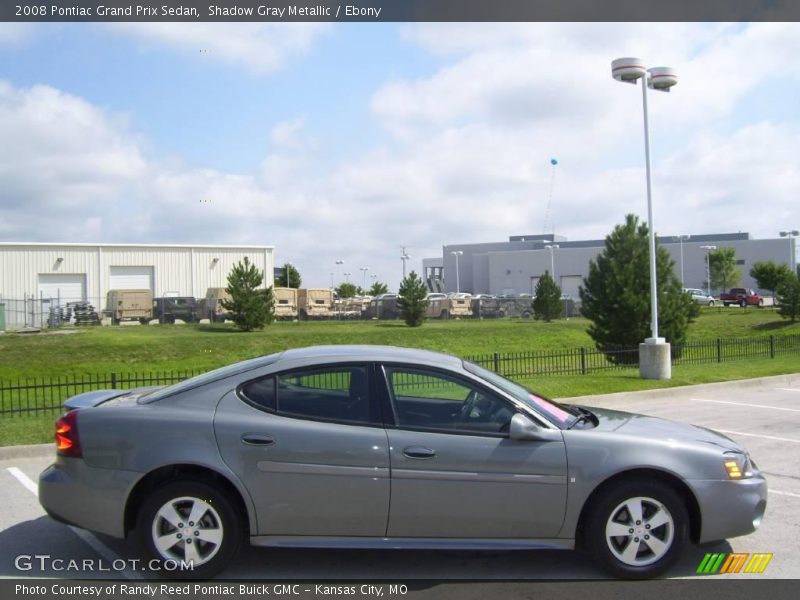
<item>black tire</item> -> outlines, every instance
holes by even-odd
[[[528,310],[524,311],[523,311],[520,318],[527,319],[531,318],[532,314],[532,312]]]
[[[688,512],[681,497],[668,485],[657,480],[647,481],[628,481],[607,489],[593,502],[586,532],[586,547],[597,562],[615,576],[627,579],[645,579],[660,576],[677,561],[688,539],[689,527]],[[637,522],[625,506],[626,502],[641,508],[643,518]],[[658,516],[668,519],[666,523],[650,528],[647,523]],[[607,535],[607,526],[621,528],[623,536]],[[621,556],[629,549],[637,553],[628,555],[627,563]],[[658,551],[653,550],[644,537],[659,544],[652,544]]]
[[[713,307],[715,305],[715,301],[714,300],[710,300],[708,303],[709,308],[710,307]]]
[[[759,300],[757,304],[758,308],[763,308],[764,306],[764,302],[763,298]]]
[[[729,302],[725,302],[723,303],[725,307],[728,307],[729,306]]]
[[[447,310],[442,310],[440,314],[440,319],[443,320],[448,320],[449,318],[449,314]]]
[[[237,555],[244,537],[244,523],[228,495],[201,481],[182,480],[169,483],[155,490],[143,503],[137,516],[137,535],[152,558],[161,561],[159,574],[170,578],[193,579],[208,579],[222,571]],[[181,560],[187,560],[186,548],[189,543],[194,543],[194,548],[201,561],[192,568],[181,568]],[[187,519],[186,523],[171,524],[168,520],[159,515],[160,510],[171,503],[177,515]],[[165,538],[175,534],[175,544],[163,550],[158,550],[154,538],[160,531]],[[207,507],[201,515],[201,522],[189,524],[188,520],[194,503],[201,503]],[[219,538],[219,543],[203,540],[203,536]],[[202,530],[202,535],[193,535]]]

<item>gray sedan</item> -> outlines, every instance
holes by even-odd
[[[136,534],[155,560],[169,562],[161,570],[182,577],[209,578],[224,569],[244,542],[259,546],[355,548],[585,549],[614,575],[631,578],[657,577],[674,563],[686,542],[707,542],[752,533],[758,526],[766,509],[767,484],[746,450],[725,436],[703,428],[640,415],[555,403],[466,360],[434,352],[375,346],[336,346],[297,349],[239,363],[160,389],[91,392],[71,398],[57,424],[57,460],[39,476],[39,498],[45,510],[56,519],[115,537]]]

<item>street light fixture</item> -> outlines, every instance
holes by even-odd
[[[677,82],[677,77],[673,69],[666,67],[646,68],[641,59],[626,57],[612,61],[612,76],[618,81],[636,84],[637,80],[642,79],[642,97],[643,105],[646,170],[650,266],[651,324],[651,338],[646,339],[644,343],[657,344],[664,344],[664,339],[658,337],[657,275],[656,270],[655,232],[653,216],[649,134],[647,98],[647,87],[662,91],[669,91]]]
[[[683,242],[690,239],[692,235],[686,234],[682,234],[677,236],[673,236],[673,241],[679,241],[680,245],[680,268],[682,288],[683,286],[685,288],[684,274]]]
[[[710,290],[710,252],[717,249],[717,246],[713,245],[705,245],[700,247],[708,252],[706,254],[707,288],[707,295],[711,297]]]
[[[407,278],[406,277],[406,261],[411,259],[411,255],[407,254],[405,246],[401,246],[401,254],[400,258],[402,263],[402,271],[403,279]]]
[[[362,271],[363,279],[362,288],[362,292],[366,287],[366,275],[369,268],[368,266],[363,266],[358,269]]]
[[[346,277],[345,278],[346,283],[349,283],[349,277],[353,274],[350,272],[346,272],[342,274]]]
[[[455,292],[460,293],[459,267],[459,256],[463,255],[463,251],[458,250],[456,251],[451,251],[450,253],[455,256],[456,262],[456,284],[457,290]]]
[[[548,244],[543,247],[550,250],[551,266],[551,275],[554,282],[556,281],[555,277],[554,262],[554,253],[555,249],[559,249],[561,247],[557,244]]]

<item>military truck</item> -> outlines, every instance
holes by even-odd
[[[364,314],[364,318],[384,320],[396,319],[400,317],[400,312],[397,301],[398,294],[388,294],[379,295],[371,299],[367,308]]]
[[[319,319],[327,319],[335,317],[334,302],[334,293],[332,289],[326,288],[301,288],[297,290],[297,296],[298,316],[300,320]]]
[[[426,310],[426,317],[431,318],[447,319],[452,318],[464,318],[472,316],[471,296],[464,294],[459,294],[442,298],[440,294],[429,294],[428,299],[428,306]]]
[[[222,307],[221,302],[223,299],[227,300],[231,299],[225,288],[217,287],[211,287],[207,289],[206,297],[202,300],[199,313],[201,318],[207,318],[212,322],[220,322],[231,318],[231,315]]]
[[[138,321],[143,324],[147,324],[153,317],[153,295],[151,290],[147,289],[114,289],[107,292],[107,307],[106,312],[111,315],[112,324],[116,325],[123,321]]]
[[[153,317],[158,319],[160,324],[172,324],[179,320],[188,323],[199,321],[200,315],[200,303],[193,297],[162,297],[153,299]]]
[[[295,320],[298,316],[298,290],[295,288],[277,287],[273,289],[275,300],[275,318],[279,320]]]

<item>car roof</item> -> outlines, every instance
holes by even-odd
[[[356,360],[390,362],[409,362],[454,367],[460,367],[462,363],[461,359],[451,355],[427,350],[377,345],[324,345],[290,349],[282,353],[277,362],[279,363],[285,360],[315,360],[320,359],[343,360]]]

